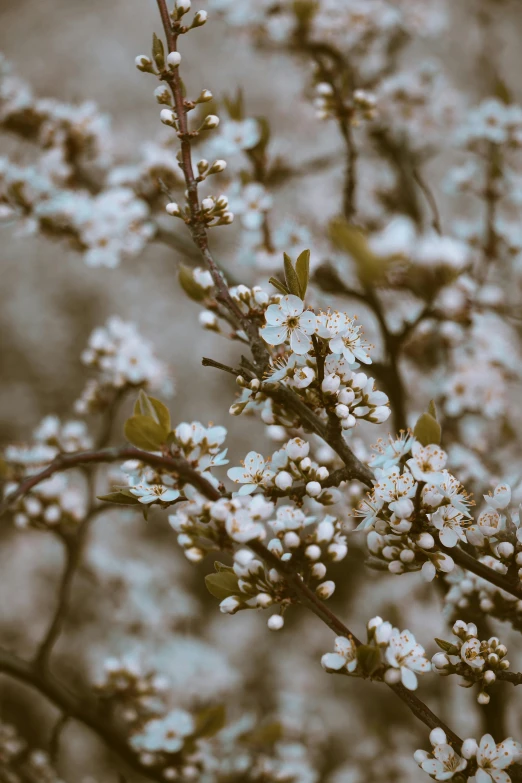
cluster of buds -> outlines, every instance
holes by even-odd
[[[352,638],[338,637],[335,641],[334,652],[323,655],[320,663],[327,672],[345,674],[380,679],[391,685],[401,682],[408,690],[414,690],[418,687],[417,674],[423,674],[430,671],[430,664],[425,655],[424,647],[417,643],[412,633],[407,630],[401,632],[390,623],[377,616],[371,619],[367,625],[367,644],[356,645]]]
[[[506,657],[507,649],[496,636],[480,642],[477,636],[477,628],[475,624],[459,620],[454,625],[452,630],[457,639],[454,643],[443,640],[435,639],[442,651],[435,654],[432,659],[432,667],[435,672],[443,676],[454,674],[460,675],[461,679],[459,684],[463,687],[471,687],[476,683],[480,684],[480,691],[477,698],[478,704],[489,704],[490,696],[486,693],[486,688],[496,682],[498,671],[505,671],[509,670],[510,662]]]
[[[454,561],[450,556],[434,550],[435,540],[430,533],[425,532],[415,537],[407,534],[398,534],[390,533],[382,535],[373,530],[368,533],[367,544],[370,555],[367,564],[379,570],[384,569],[393,574],[401,574],[407,572],[421,570],[427,580],[431,582],[436,570],[446,574],[454,569]]]
[[[97,695],[105,702],[110,705],[111,710],[117,711],[120,718],[127,724],[131,726],[139,724],[153,716],[161,715],[165,710],[165,695],[168,685],[167,679],[153,670],[144,670],[137,660],[129,657],[125,657],[121,659],[111,657],[104,662],[102,676],[94,683],[94,689]]]
[[[377,100],[374,94],[366,90],[360,89],[355,90],[350,100],[344,100],[339,94],[332,83],[321,81],[316,84],[314,89],[315,95],[313,103],[316,110],[317,119],[323,120],[337,118],[342,115],[349,117],[352,124],[357,125],[359,120],[373,120],[377,115]]]
[[[390,414],[387,395],[383,392],[375,389],[375,380],[362,372],[354,372],[350,370],[346,361],[329,356],[325,362],[325,377],[321,385],[321,390],[328,403],[333,406],[335,414],[339,419],[343,429],[350,429],[356,426],[358,420],[365,420],[375,423],[381,423],[387,420]]]
[[[308,586],[323,600],[327,600],[335,591],[335,582],[325,579],[327,568],[325,563],[342,560],[347,552],[346,540],[340,531],[340,524],[333,517],[326,517],[308,532],[302,529],[314,519],[308,518],[301,511],[290,506],[283,506],[277,510],[276,519],[268,523],[277,535],[267,543],[268,549],[283,562],[291,560],[294,568]],[[212,593],[221,599],[220,609],[223,613],[232,614],[245,609],[265,609],[275,604],[280,611],[269,618],[268,627],[272,630],[280,630],[284,624],[284,611],[295,602],[295,595],[277,569],[268,567],[249,550],[241,549],[234,554],[234,566],[230,568],[217,564],[218,572],[206,578],[207,586]]]

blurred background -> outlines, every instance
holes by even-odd
[[[154,510],[147,521],[130,511],[101,514],[92,527],[86,553],[75,580],[71,610],[53,657],[52,669],[74,688],[84,688],[98,677],[105,658],[131,652],[169,676],[176,702],[183,706],[226,701],[233,717],[248,709],[261,721],[277,713],[297,738],[307,737],[322,780],[349,783],[380,780],[417,781],[422,775],[410,756],[425,732],[384,687],[324,675],[319,665],[320,656],[332,647],[332,635],[317,619],[295,611],[284,632],[272,635],[256,612],[223,617],[202,583],[210,564],[194,567],[186,562],[162,513]],[[198,307],[180,293],[176,274],[184,253],[156,242],[115,269],[90,269],[67,243],[38,235],[20,238],[11,224],[0,227],[0,436],[3,443],[23,442],[46,414],[68,416],[87,379],[79,357],[93,329],[113,314],[135,322],[143,335],[154,343],[157,356],[171,367],[177,393],[170,403],[173,421],[211,421],[229,428],[229,454],[234,465],[251,448],[254,436],[264,446],[264,427],[227,415],[236,390],[232,379],[200,365],[202,355],[232,364],[239,349],[198,327]],[[0,0],[0,50],[38,95],[69,101],[92,99],[111,117],[121,159],[132,159],[140,143],[158,133],[157,109],[148,80],[134,68],[135,55],[149,50],[151,34],[161,29],[154,0],[46,0],[40,2]],[[298,61],[281,52],[259,50],[219,19],[194,36],[194,48],[184,51],[184,72],[190,92],[209,87],[216,96],[243,88],[249,116],[269,115],[276,149],[295,167],[312,157],[340,154],[341,143],[333,125],[317,123],[306,89],[307,77]],[[63,551],[51,535],[33,531],[18,532],[2,523],[0,530],[0,644],[28,657],[43,632],[54,607]],[[364,569],[357,539],[350,556],[337,567],[338,588],[331,606],[358,632],[375,613],[412,630],[421,644],[444,634],[437,590],[412,573],[399,579]],[[452,81],[474,99],[482,97],[485,79],[477,77],[476,64],[483,46],[482,32],[468,21],[477,5],[471,0],[452,4],[453,21],[444,36],[407,52],[413,62],[429,53],[445,60]],[[277,210],[318,227],[338,211],[342,170],[333,165],[280,187],[274,195]],[[72,720],[64,730],[57,766],[61,777],[71,783],[117,781],[117,767],[97,737]],[[0,675],[0,718],[15,724],[32,746],[47,748],[58,714],[44,698]],[[494,3],[492,34],[500,68],[516,98],[522,96],[519,80],[522,4]],[[432,677],[421,683],[419,695],[458,732],[478,733],[483,726],[471,694]],[[30,158],[30,146],[7,134],[0,135],[1,151],[22,162]],[[211,238],[218,255],[235,243],[234,229],[220,229]],[[520,707],[511,711],[506,733],[514,732],[522,717]],[[371,338],[374,326],[363,306],[355,306]],[[436,191],[440,160],[431,161],[428,175]],[[370,774],[361,778],[361,761]]]

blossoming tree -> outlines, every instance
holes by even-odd
[[[412,71],[405,58],[411,43],[437,34],[448,20],[441,3],[377,0],[255,2],[216,0],[208,4],[230,36],[240,33],[256,46],[300,61],[317,119],[337,126],[344,154],[309,162],[297,172],[272,153],[270,119],[250,117],[242,94],[214,97],[206,87],[192,97],[181,79],[208,11],[191,11],[190,0],[156,0],[162,32],[154,35],[151,55],[138,55],[135,65],[153,85],[164,136],[145,145],[139,162],[118,161],[109,150],[107,121],[90,102],[75,106],[40,98],[3,63],[0,84],[0,121],[3,131],[29,139],[37,147],[36,163],[26,166],[0,158],[0,214],[23,229],[71,241],[91,267],[114,267],[156,238],[182,249],[187,261],[178,269],[181,290],[200,307],[200,327],[232,342],[232,364],[205,357],[198,373],[221,372],[234,378],[239,391],[224,404],[219,424],[175,421],[169,369],[135,325],[115,316],[93,331],[81,358],[90,375],[69,420],[46,416],[28,442],[4,445],[2,523],[37,544],[36,529],[52,535],[63,545],[64,563],[55,608],[35,649],[26,656],[9,644],[0,649],[0,674],[36,691],[59,711],[47,746],[37,751],[18,724],[0,722],[0,776],[7,781],[59,781],[60,751],[72,721],[89,728],[111,752],[120,780],[319,781],[418,780],[419,768],[436,780],[507,783],[522,780],[522,745],[512,736],[521,713],[507,689],[522,683],[516,660],[522,623],[521,444],[511,403],[520,388],[520,162],[522,111],[498,74],[489,96],[472,106],[432,62]],[[57,645],[71,613],[73,586],[92,547],[89,535],[93,523],[119,517],[147,527],[160,518],[162,550],[133,583],[138,602],[158,583],[165,590],[174,578],[164,560],[176,542],[210,593],[212,623],[230,636],[250,680],[263,677],[271,707],[250,704],[231,664],[225,676],[211,657],[195,690],[174,689],[162,667],[107,647],[97,677],[79,687],[55,663]],[[341,196],[326,226],[283,221],[273,205],[281,185],[329,166],[342,170]],[[432,750],[415,750],[410,736],[374,729],[373,717],[390,698],[403,703],[410,729],[416,720]],[[277,677],[269,649],[282,650],[288,668],[305,667],[300,689],[310,691],[289,719],[283,703],[285,672]],[[248,428],[249,451],[227,454],[226,410],[233,416],[262,422],[266,429]],[[447,166],[445,186],[433,190],[423,173],[428,160],[452,147],[459,162]],[[231,225],[236,215],[240,233],[232,256],[214,251],[213,228]],[[369,693],[366,719],[343,705],[356,678]],[[402,612],[409,600],[428,617],[420,631],[403,629]],[[332,731],[305,720],[302,713],[322,709],[334,715]],[[450,708],[454,695],[452,674],[475,695]],[[154,598],[149,608],[168,638],[171,622]],[[361,556],[372,573],[369,592],[359,590]],[[362,743],[359,753],[338,740],[352,730]],[[121,431],[113,423],[131,399],[133,406]],[[374,731],[383,741],[365,753],[363,739]],[[406,592],[395,602],[386,595],[402,579]],[[178,613],[189,620],[196,610],[178,600]],[[454,208],[439,211],[439,189]],[[118,556],[105,559],[104,568],[115,573]],[[340,674],[352,679],[339,699]],[[170,600],[182,591],[178,574]],[[184,663],[197,653],[188,645]],[[256,660],[256,645],[268,651]]]

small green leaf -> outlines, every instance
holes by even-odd
[[[244,736],[242,741],[258,746],[273,745],[280,740],[283,734],[282,724],[278,722],[273,722],[255,728],[255,729]]]
[[[233,568],[222,563],[218,561],[214,561],[214,567],[216,572],[230,572],[235,573]]]
[[[161,425],[148,416],[138,415],[134,415],[127,420],[124,427],[125,436],[129,442],[138,448],[150,451],[154,451],[159,450],[166,440],[168,433]]]
[[[437,419],[437,413],[435,404],[436,403],[432,400],[431,399],[428,408],[428,412],[436,421]]]
[[[459,651],[458,647],[450,642],[441,639],[435,638],[434,640],[441,649],[445,652],[451,655],[459,655]]]
[[[437,420],[429,413],[423,413],[418,419],[414,429],[414,437],[424,446],[432,444],[440,444],[441,438],[441,427]]]
[[[299,280],[290,257],[284,252],[284,268],[286,285],[290,293],[302,299]]]
[[[164,48],[163,43],[154,32],[153,36],[152,55],[154,60],[159,70],[163,70],[165,66]]]
[[[138,499],[134,496],[125,494],[121,491],[116,491],[108,494],[107,495],[97,496],[97,499],[105,502],[124,505],[140,505]]]
[[[381,654],[379,648],[372,645],[362,645],[357,648],[357,658],[358,664],[362,670],[366,675],[371,676],[381,665]]]
[[[211,737],[218,733],[225,725],[226,721],[226,709],[224,705],[215,705],[202,710],[196,716],[196,726],[193,736],[196,738],[207,737]]]
[[[197,302],[204,300],[207,295],[205,289],[196,282],[193,276],[191,269],[183,264],[179,264],[178,280],[183,290],[187,295],[188,297]]]
[[[270,277],[269,279],[269,283],[273,286],[281,293],[286,296],[290,293],[290,292],[283,283],[281,283],[278,279],[274,277]]]
[[[344,218],[340,217],[332,220],[329,225],[329,233],[330,239],[334,246],[351,256],[355,262],[359,279],[364,286],[381,284],[385,281],[388,259],[377,256],[371,251],[366,237],[361,230],[350,224]]]
[[[240,592],[238,584],[238,578],[234,571],[233,573],[223,571],[216,573],[207,575],[205,578],[205,583],[208,590],[212,595],[220,600],[220,601],[231,596],[238,595]]]
[[[305,250],[298,256],[295,267],[303,299],[304,299],[308,285],[310,266],[310,250]]]
[[[141,389],[139,395],[134,407],[134,415],[142,415],[150,417],[164,429],[168,435],[171,430],[171,422],[169,408],[162,402],[148,395]]]
[[[269,122],[267,118],[262,116],[255,117],[261,129],[260,139],[256,146],[249,151],[257,158],[261,157],[262,158],[270,140],[271,132]]]

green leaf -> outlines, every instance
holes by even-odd
[[[225,725],[226,721],[226,709],[224,705],[217,705],[206,708],[197,713],[195,730],[193,736],[196,738],[207,737],[211,737],[218,733]]]
[[[97,499],[105,502],[124,505],[140,505],[138,499],[132,495],[128,495],[121,491],[116,491],[108,494],[107,495],[97,496]]]
[[[278,279],[274,277],[270,277],[269,279],[269,283],[273,286],[281,293],[284,295],[288,295],[290,292],[283,283],[281,283]]]
[[[169,408],[162,402],[148,395],[141,389],[139,395],[134,407],[134,415],[143,415],[151,418],[163,427],[167,434],[171,432],[171,422]]]
[[[223,100],[227,112],[231,120],[242,121],[244,114],[244,102],[242,89],[239,87],[236,92],[235,97],[229,96],[225,96]]]
[[[441,639],[435,638],[434,640],[441,649],[445,652],[451,655],[459,655],[459,651],[458,647],[450,642]]]
[[[371,676],[381,665],[381,654],[379,648],[372,645],[362,645],[357,648],[357,658],[358,664],[362,670],[366,675]]]
[[[179,264],[178,280],[183,290],[187,295],[188,297],[197,302],[204,300],[207,295],[205,289],[196,282],[193,276],[191,269],[183,264]]]
[[[286,284],[290,293],[302,299],[299,280],[290,257],[284,252],[284,268]]]
[[[329,225],[329,233],[330,239],[334,246],[351,256],[355,262],[359,279],[364,286],[381,284],[385,281],[388,259],[376,256],[371,250],[364,234],[358,228],[348,223],[343,217],[333,218]]]
[[[244,736],[242,741],[255,745],[273,745],[281,739],[283,734],[282,724],[278,722],[273,722],[258,727]]]
[[[431,399],[428,408],[428,412],[436,421],[437,419],[437,413],[435,404],[436,403],[432,400]]]
[[[240,594],[237,575],[233,572],[220,571],[219,573],[210,574],[205,577],[205,583],[208,591],[215,597],[221,601],[228,597]]]
[[[165,66],[165,62],[164,49],[163,42],[153,33],[152,55],[154,60],[159,70],[163,70]]]
[[[255,117],[261,129],[260,139],[256,146],[248,151],[251,153],[257,158],[261,157],[262,158],[270,140],[271,134],[270,124],[267,118],[262,116]]]
[[[214,567],[216,572],[230,572],[235,573],[233,568],[222,563],[218,561],[214,561]]]
[[[308,285],[310,268],[310,250],[305,250],[297,257],[295,268],[303,298],[304,299]]]
[[[441,438],[441,427],[437,420],[429,413],[423,413],[418,419],[414,429],[414,437],[424,446],[432,444],[440,444]]]
[[[154,451],[159,450],[166,440],[168,433],[161,425],[148,416],[140,415],[134,415],[125,422],[124,430],[125,436],[129,442],[138,448],[150,451]]]

